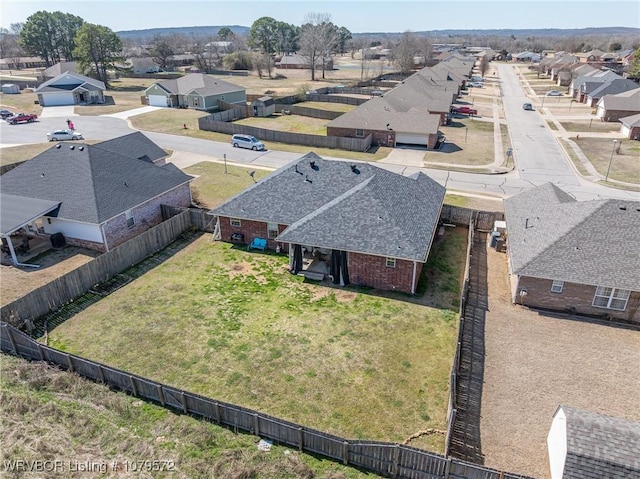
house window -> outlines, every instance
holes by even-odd
[[[128,209],[130,210],[125,211],[125,215],[127,227],[130,228],[134,226],[135,225],[135,221],[132,209]]]
[[[592,305],[595,307],[625,311],[630,294],[630,291],[621,289],[598,286],[595,293]]]
[[[275,239],[278,235],[278,224],[276,223],[268,223],[267,226],[267,237],[270,239]]]
[[[397,267],[396,266],[396,259],[387,257],[386,260],[386,267],[393,268]]]
[[[356,137],[362,137],[364,136],[364,132],[363,129],[356,129]]]
[[[241,220],[237,218],[230,218],[230,222],[231,226],[236,227],[240,227],[241,225]]]
[[[562,293],[564,282],[562,281],[557,280],[553,280],[553,282],[551,288],[551,292],[556,293]]]

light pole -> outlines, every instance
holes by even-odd
[[[608,180],[609,173],[612,162],[613,157],[616,147],[618,141],[614,139],[613,142],[613,147],[611,153],[611,155],[607,170],[605,180],[606,183]]]

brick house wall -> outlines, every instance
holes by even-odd
[[[283,252],[288,252],[288,243],[277,243],[274,239],[268,238],[268,224],[264,222],[241,219],[239,227],[231,225],[231,218],[219,216],[219,220],[221,236],[221,240],[227,242],[232,242],[231,237],[233,233],[240,233],[244,235],[244,241],[247,245],[252,241],[254,237],[259,237],[267,240],[267,249],[272,250],[276,250],[277,245],[280,244]],[[286,229],[288,225],[278,224],[278,235]]]
[[[596,288],[595,286],[564,282],[562,293],[551,293],[552,280],[520,276],[513,300],[518,303],[526,306],[594,316],[602,316],[607,315],[611,318],[640,323],[640,292],[632,291],[624,311],[620,311],[592,306]],[[519,294],[522,289],[527,290],[527,294],[522,302]]]
[[[134,208],[133,209],[133,217],[135,222],[132,227],[128,227],[125,212],[109,220],[104,224],[103,230],[109,250],[140,234],[152,227],[162,222],[162,218],[160,205],[164,204],[179,207],[189,207],[191,204],[191,192],[189,183],[185,183]]]
[[[387,146],[392,148],[395,144],[395,132],[392,130],[383,130],[385,131],[363,129],[363,136],[356,136],[356,129],[354,128],[327,127],[327,136],[331,136],[353,138],[366,138],[370,133],[372,136],[372,145]]]
[[[386,258],[378,256],[368,255],[360,253],[348,252],[348,261],[349,277],[352,284],[370,286],[378,289],[403,292],[408,294],[412,294],[412,287],[414,262],[406,260],[397,259],[395,268],[386,266]],[[416,286],[424,263],[417,263],[416,268],[415,278]]]

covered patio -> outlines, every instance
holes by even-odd
[[[2,262],[9,258],[12,265],[18,267],[37,267],[39,266],[23,262],[50,248],[49,236],[42,234],[36,224],[37,220],[44,216],[56,216],[61,203],[57,201],[30,198],[2,193],[0,197],[0,237],[2,244]]]
[[[347,252],[325,248],[307,245],[293,244],[289,244],[289,269],[292,274],[300,274],[311,280],[321,281],[328,277],[335,284],[346,285],[350,284],[347,263]]]

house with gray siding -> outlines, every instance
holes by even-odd
[[[246,105],[246,92],[244,88],[223,80],[201,73],[191,73],[175,79],[165,80],[155,83],[146,89],[144,93],[149,105],[154,106],[181,108],[191,108],[208,111],[219,109],[219,101]]]
[[[160,165],[153,162],[165,159],[160,149],[140,132],[93,145],[76,143],[68,145],[60,143],[2,175],[0,194],[22,198],[22,203],[39,205],[43,200],[60,206],[41,211],[38,217],[26,212],[17,218],[21,210],[10,206],[16,202],[1,202],[0,209],[3,226],[6,218],[12,218],[11,227],[33,226],[32,231],[40,231],[47,235],[62,233],[68,244],[85,247],[104,252],[142,233],[162,221],[161,205],[187,207],[191,206],[190,176],[183,173],[172,164]]]
[[[579,202],[555,185],[547,183],[504,200],[508,257],[512,300],[525,306],[601,318],[640,323],[640,256],[637,249],[640,226],[640,202],[611,199]]]
[[[256,238],[265,239],[267,248],[289,254],[290,270],[293,274],[303,274],[312,279],[330,278],[336,284],[353,284],[412,294],[416,292],[417,282],[430,250],[439,221],[446,188],[422,173],[406,177],[370,164],[324,159],[313,153],[309,153],[281,168],[211,211],[217,219],[214,239],[248,245]]]

